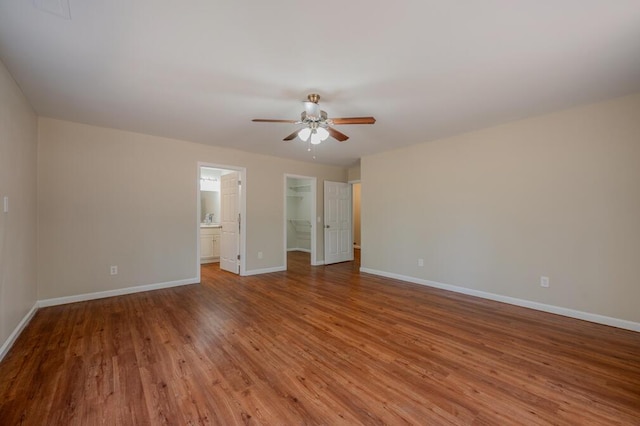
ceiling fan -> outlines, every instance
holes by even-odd
[[[282,140],[286,141],[292,140],[298,137],[305,142],[309,141],[313,145],[319,144],[330,136],[341,142],[345,141],[350,137],[329,126],[347,124],[374,124],[376,121],[374,117],[328,118],[327,113],[320,109],[318,102],[321,96],[317,94],[309,94],[307,98],[309,100],[303,102],[305,110],[301,112],[301,120],[260,119],[253,119],[252,122],[288,123],[305,125],[304,127],[295,131]]]

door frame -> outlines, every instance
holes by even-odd
[[[317,177],[290,174],[284,173],[283,188],[284,189],[283,196],[283,219],[283,242],[284,264],[284,269],[287,270],[287,230],[288,226],[287,209],[287,192],[288,188],[287,183],[288,178],[301,179],[311,180],[311,202],[310,213],[311,217],[309,219],[311,223],[311,240],[310,244],[311,254],[311,265],[314,266],[319,265],[317,258],[317,222],[316,218],[317,214]]]
[[[355,179],[357,180],[351,180],[347,183],[351,184],[352,190],[351,189],[352,195],[352,217],[353,217],[355,213],[353,209],[354,194],[353,187],[356,184],[360,184],[360,192],[362,189],[362,183],[360,179]],[[362,226],[361,221],[361,198],[360,201],[360,219],[359,217],[360,223],[360,241],[362,238],[361,234],[362,236],[361,230]],[[355,233],[355,222],[356,221],[352,220],[352,235],[354,231]],[[361,240],[359,246],[358,244],[358,249],[362,250],[361,249],[361,245],[362,241]],[[356,247],[354,243],[354,245],[354,250]],[[360,199],[361,197],[361,192],[360,194]],[[353,240],[354,240],[355,243],[355,237]]]
[[[215,163],[197,161],[196,186],[196,196],[197,200],[196,205],[196,230],[195,234],[196,244],[196,260],[197,280],[201,283],[200,247],[200,231],[201,209],[200,172],[201,167],[207,167],[234,171],[239,173],[239,179],[241,183],[240,188],[239,207],[240,215],[240,228],[241,230],[239,242],[240,264],[240,276],[246,275],[246,197],[247,193],[246,176],[246,168],[242,167],[226,165]]]

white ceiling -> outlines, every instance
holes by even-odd
[[[321,93],[321,106],[333,117],[373,115],[377,124],[336,126],[351,138],[342,144],[330,138],[316,149],[317,162],[346,166],[354,164],[362,156],[585,103],[640,91],[640,0],[485,0],[481,1],[427,0],[379,2],[325,0],[316,2],[293,0],[251,1],[69,0],[70,20],[35,8],[37,2],[56,9],[60,0],[0,0],[0,59],[4,62],[39,115],[310,161],[311,157],[302,141],[282,142],[295,125],[251,123],[252,118],[298,119],[307,93]]]

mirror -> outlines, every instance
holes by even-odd
[[[223,170],[206,167],[200,167],[200,200],[201,218],[200,222],[203,224],[219,224],[221,219],[220,196],[220,180]]]
[[[220,223],[220,193],[217,191],[201,191],[201,223]]]

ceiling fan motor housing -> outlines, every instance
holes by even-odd
[[[316,113],[310,114],[308,110],[301,112],[301,122],[303,123],[318,122],[326,122],[328,118],[326,111],[318,110]]]

